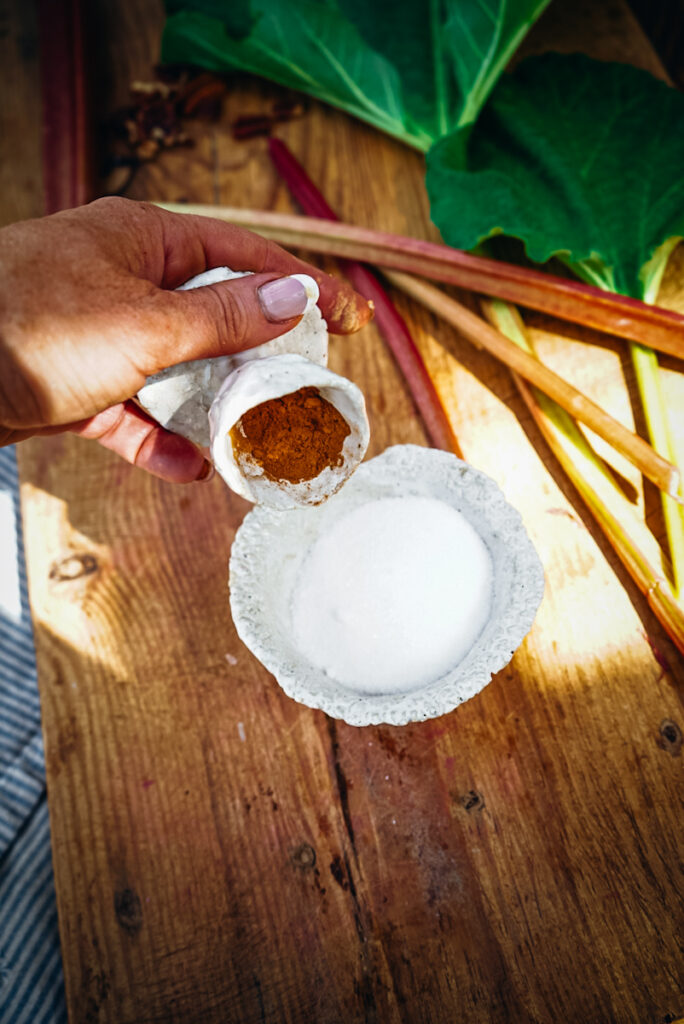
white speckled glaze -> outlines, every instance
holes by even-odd
[[[494,480],[449,453],[408,445],[389,448],[381,455],[361,465],[342,490],[319,507],[282,513],[258,506],[247,515],[235,538],[230,559],[230,597],[232,614],[239,636],[291,698],[357,726],[384,723],[399,725],[444,715],[480,691],[509,661],[531,627],[544,592],[544,570],[517,511],[508,504]],[[346,689],[307,661],[295,647],[291,632],[291,597],[303,562],[314,541],[334,520],[364,502],[405,495],[439,498],[460,512],[478,532],[491,554],[494,572],[492,610],[483,631],[461,662],[439,679],[418,689],[398,694],[360,694]]]

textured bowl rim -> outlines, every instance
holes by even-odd
[[[362,464],[340,493],[325,504],[336,503],[343,514],[351,495],[360,504],[366,489],[369,502],[380,496],[372,491],[380,484],[391,497],[414,492],[444,500],[466,515],[490,548],[494,569],[494,586],[503,589],[498,603],[504,605],[498,615],[493,615],[463,660],[435,682],[415,690],[394,694],[360,694],[346,689],[300,657],[296,665],[283,652],[283,645],[264,620],[264,602],[257,599],[269,567],[260,563],[259,556],[273,550],[265,541],[282,533],[283,516],[303,514],[277,511],[258,506],[248,513],[236,534],[230,557],[230,601],[234,624],[241,640],[276,679],[288,697],[356,726],[380,724],[401,725],[444,715],[479,692],[506,665],[530,629],[544,594],[544,569],[517,510],[508,503],[494,480],[450,453],[412,445],[399,445]]]

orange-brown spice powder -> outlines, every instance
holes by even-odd
[[[313,387],[304,387],[296,391],[262,403],[247,411],[229,432],[237,464],[248,466],[251,460],[263,468],[264,474],[272,480],[296,483],[313,479],[327,467],[340,467],[343,461],[342,450],[345,439],[350,434],[350,427],[340,412]]]

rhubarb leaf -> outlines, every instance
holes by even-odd
[[[371,49],[336,7],[316,0],[252,0],[251,8],[255,21],[251,33],[242,40],[233,36],[229,22],[209,16],[196,8],[204,6],[204,0],[193,0],[193,9],[182,10],[167,19],[162,42],[162,61],[169,63],[192,63],[218,72],[234,69],[251,72],[307,94],[338,107],[425,152],[433,138],[415,124],[404,106],[400,81],[396,69],[384,58]],[[217,0],[206,4],[215,12]]]
[[[427,181],[433,219],[450,245],[468,250],[499,233],[521,239],[531,260],[543,263],[555,255],[587,282],[638,298],[652,297],[673,246],[684,234],[684,96],[645,72],[626,65],[597,62],[580,55],[549,54],[524,61],[512,75],[503,77],[474,127],[456,132],[438,142],[429,153]]]
[[[166,0],[166,11],[169,16],[182,11],[197,11],[207,16],[222,21],[226,29],[233,38],[241,39],[247,36],[254,26],[254,18],[251,8],[250,0],[203,0]]]
[[[551,54],[524,62],[512,76],[500,82],[474,128],[460,130],[437,143],[428,156],[428,182],[433,218],[450,244],[468,250],[493,235],[505,234],[522,240],[530,258],[541,263],[556,255],[584,281],[653,303],[668,257],[684,233],[684,97],[647,73],[629,66],[594,62],[585,57]],[[655,352],[632,342],[630,349],[651,443],[660,455],[676,463],[677,449],[667,411]],[[663,511],[670,550],[675,596],[684,592],[684,518],[680,506],[663,494]]]
[[[509,58],[549,0],[429,0],[424,4],[406,0],[244,0],[235,7],[230,0],[167,0],[168,17],[162,43],[162,60],[173,63],[192,63],[218,71],[237,69],[252,72],[330,103],[425,152],[436,139],[475,118]],[[245,34],[244,27],[251,19],[251,31]]]
[[[337,0],[339,6],[373,49],[387,58],[399,73],[407,106],[414,118],[436,139],[459,126],[474,121],[500,74],[531,26],[547,4],[549,0],[427,0],[423,3],[382,0]]]

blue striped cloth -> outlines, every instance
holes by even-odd
[[[0,449],[0,1024],[67,1024],[52,867],[43,746],[32,630],[29,613],[18,503],[18,479],[13,448]]]

